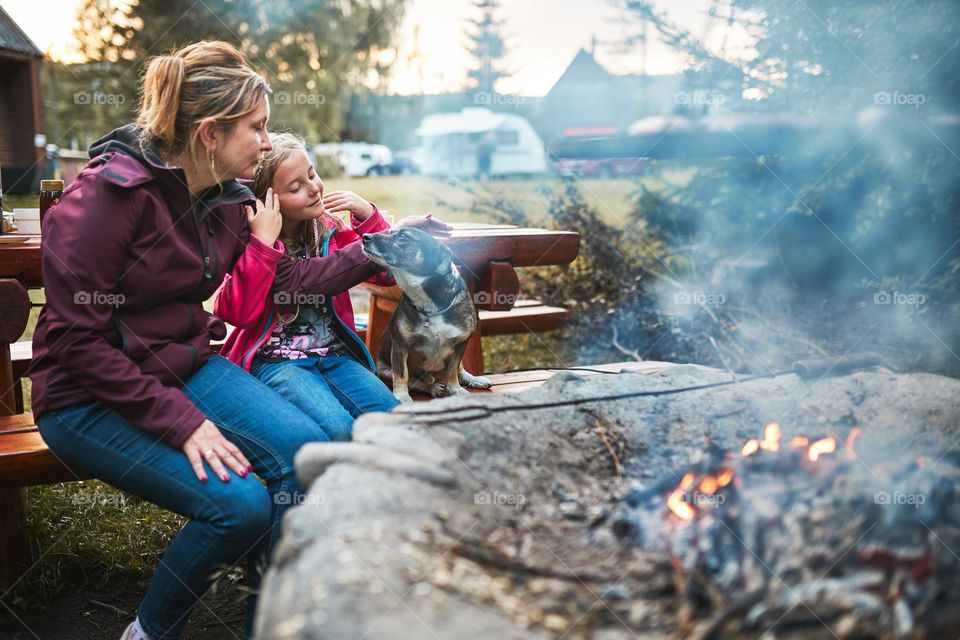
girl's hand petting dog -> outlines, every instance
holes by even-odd
[[[333,213],[350,212],[360,221],[364,221],[374,213],[374,208],[372,204],[353,192],[349,191],[336,191],[326,194],[323,198],[323,205],[327,213]]]
[[[393,228],[417,228],[426,232],[435,237],[446,237],[451,235],[452,227],[441,220],[433,218],[431,212],[424,215],[412,215],[404,218],[393,225]]]
[[[266,204],[257,199],[257,208],[255,212],[248,204],[246,207],[248,223],[252,234],[267,246],[273,246],[280,234],[283,220],[280,211],[279,197],[270,187],[266,195]]]

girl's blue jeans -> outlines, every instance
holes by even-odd
[[[304,443],[329,440],[326,434],[311,417],[239,367],[215,355],[184,384],[185,395],[247,456],[255,474],[242,478],[228,469],[230,482],[222,482],[208,469],[208,482],[202,483],[195,475],[185,454],[98,403],[72,407],[42,415],[37,427],[48,446],[62,460],[111,485],[187,518],[189,522],[171,542],[162,558],[139,609],[140,624],[153,640],[166,640],[178,637],[194,604],[208,590],[215,575],[246,558],[248,562],[248,583],[256,590],[271,551],[279,538],[282,513],[297,501],[303,490],[294,475],[293,456]],[[251,637],[255,597],[248,599],[246,637]]]
[[[295,406],[314,419],[332,441],[347,441],[351,439],[352,426],[355,419],[366,412],[389,411],[398,404],[390,389],[368,369],[348,354],[272,362],[256,360],[251,369],[255,376]]]

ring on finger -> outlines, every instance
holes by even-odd
[[[205,457],[209,457],[215,452],[211,449],[209,449],[204,451],[203,450],[202,455]]]

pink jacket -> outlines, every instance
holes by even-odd
[[[311,290],[281,291],[274,286],[277,267],[284,255],[284,246],[278,239],[273,247],[268,247],[251,234],[247,247],[216,293],[213,312],[225,321],[235,326],[220,352],[233,362],[250,371],[255,354],[273,332],[277,322],[277,300],[284,308],[283,299],[295,299],[297,295],[331,294],[334,316],[341,326],[339,336],[346,344],[349,352],[361,363],[375,371],[375,364],[363,341],[357,336],[352,306],[348,290],[328,291]],[[390,226],[375,206],[374,213],[366,220],[361,222],[351,215],[351,226],[331,235],[323,247],[322,257],[355,243],[365,234],[388,230]],[[388,286],[396,283],[385,270],[366,280],[374,284]],[[331,279],[336,280],[336,274],[331,274]],[[360,282],[352,282],[348,287]]]

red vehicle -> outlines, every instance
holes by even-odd
[[[645,174],[646,164],[646,158],[613,158],[591,159],[566,159],[560,158],[553,162],[555,171],[560,174],[584,178],[591,178],[610,179],[639,176]]]
[[[646,169],[646,159],[636,157],[568,158],[560,156],[553,159],[553,167],[556,172],[562,175],[584,178],[614,179],[639,176],[644,174]],[[616,127],[580,127],[564,130],[564,137],[560,139],[558,147],[564,149],[563,141],[579,141],[591,139],[607,138],[617,135]]]

